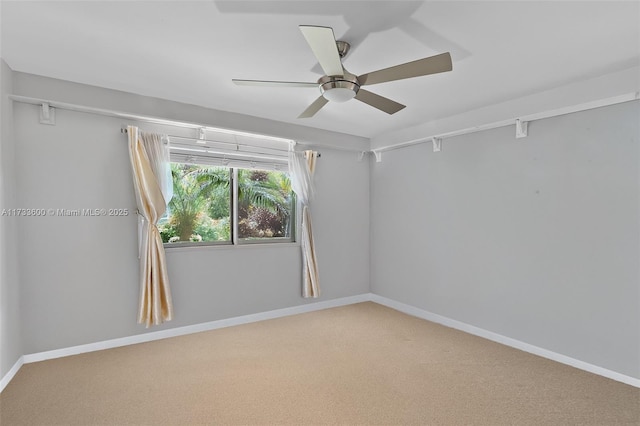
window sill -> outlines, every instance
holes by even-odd
[[[264,243],[232,244],[223,244],[201,245],[175,246],[165,246],[164,248],[166,253],[173,252],[178,252],[196,250],[234,250],[238,249],[242,250],[249,249],[261,249],[259,248],[267,249],[300,247],[300,242],[280,242],[278,243]]]

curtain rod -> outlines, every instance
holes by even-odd
[[[8,98],[14,101],[34,105],[41,105],[46,104],[51,107],[66,110],[127,119],[154,124],[185,128],[197,129],[202,128],[212,128],[212,126],[189,122],[172,120],[134,114],[123,112],[68,103],[24,96],[9,94]],[[318,146],[326,149],[325,146],[312,143],[302,142],[287,139],[283,138],[238,131],[239,136],[243,135],[258,137],[263,136],[267,139],[279,139],[283,142],[290,141],[297,145],[308,146]],[[168,136],[176,138],[199,140],[198,138],[193,138],[177,136]],[[218,131],[227,131],[232,134],[236,131],[226,129],[221,129]],[[252,146],[245,144],[238,144],[230,143],[234,145],[241,145]],[[126,129],[121,129],[121,133],[126,133]],[[351,152],[361,152],[358,150],[348,150]],[[226,143],[224,142],[213,141],[216,143]],[[317,157],[321,157],[320,152]],[[277,148],[268,148],[272,150]]]

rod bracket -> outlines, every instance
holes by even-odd
[[[442,138],[434,137],[432,139],[433,148],[433,152],[440,152],[442,148]]]
[[[382,162],[382,158],[381,156],[382,152],[373,150],[375,151],[372,151],[375,157],[377,163],[378,163]]]
[[[528,136],[528,122],[524,121],[520,119],[516,119],[515,125],[516,127],[516,138],[523,138]]]
[[[357,160],[358,162],[362,162],[366,153],[366,151],[363,151],[359,152],[357,156]]]
[[[198,139],[196,142],[200,144],[206,144],[206,132],[204,127],[200,127],[198,130]]]
[[[40,112],[40,116],[39,120],[40,124],[55,125],[55,108],[51,107],[48,102],[44,102],[41,106]]]

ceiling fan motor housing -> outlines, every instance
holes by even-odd
[[[326,99],[333,102],[345,102],[355,97],[360,87],[359,83],[356,76],[350,73],[345,70],[343,76],[323,76],[318,81],[319,86],[322,96]]]

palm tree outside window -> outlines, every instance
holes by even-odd
[[[209,244],[232,244],[234,240],[240,243],[248,243],[293,241],[295,218],[295,201],[288,173],[275,170],[245,169],[235,169],[224,167],[192,164],[172,163],[171,167],[174,193],[165,215],[159,222],[158,226],[164,243],[170,246]]]

